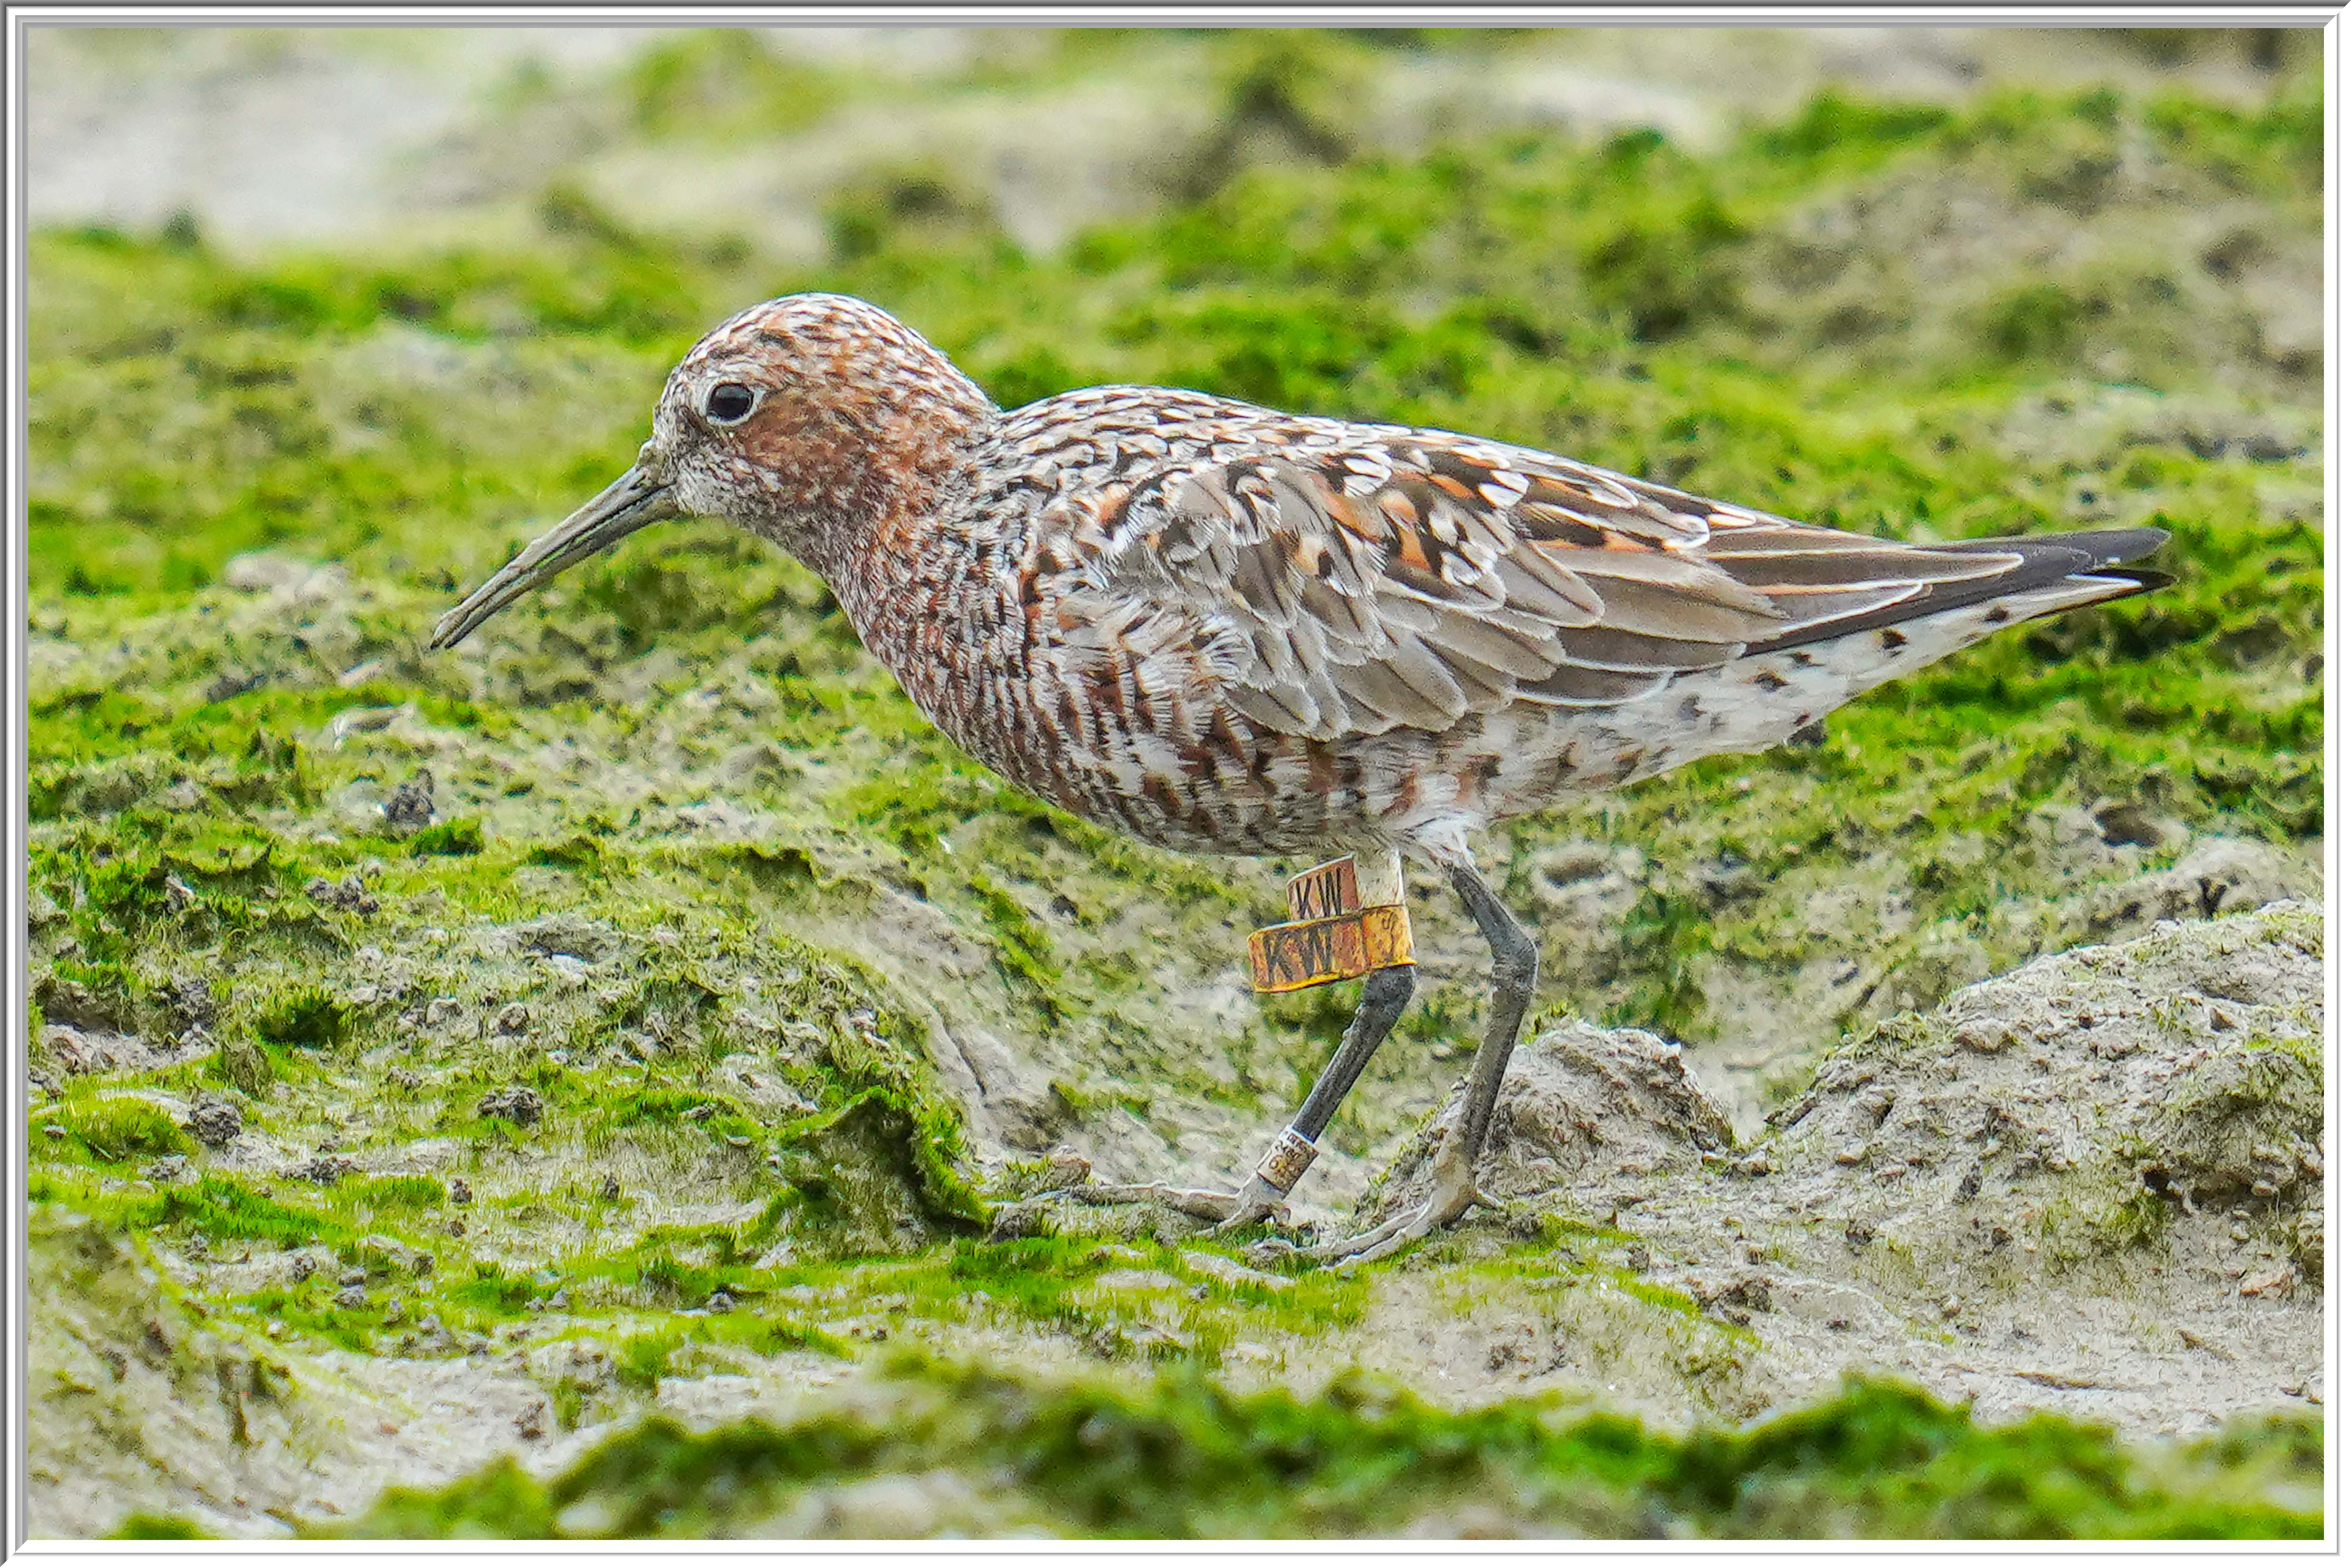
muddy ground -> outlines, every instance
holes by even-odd
[[[215,1326],[202,1305],[275,1281],[327,1275],[398,1327],[400,1297],[434,1267],[420,1249],[373,1238],[347,1272],[338,1249],[129,1248],[108,1228],[47,1213],[35,1235],[37,1359],[45,1377],[34,1472],[52,1534],[102,1532],[131,1505],[226,1532],[362,1513],[385,1486],[435,1486],[503,1451],[552,1478],[656,1411],[703,1430],[761,1417],[789,1430],[888,1396],[892,1340],[962,1364],[1019,1367],[1051,1385],[1126,1359],[1160,1363],[1210,1350],[1235,1393],[1277,1387],[1307,1401],[1368,1372],[1445,1409],[1547,1396],[1554,1412],[1626,1411],[1663,1433],[1820,1405],[1855,1375],[1899,1379],[1994,1425],[2053,1411],[2146,1441],[2187,1437],[2321,1401],[2324,1263],[2320,910],[2284,903],[2045,959],[1878,1028],[1837,1053],[1761,1139],[1742,1145],[1672,1046],[1641,1031],[1578,1025],[1537,1036],[1513,1064],[1483,1180],[1506,1205],[1400,1264],[1338,1283],[1293,1274],[1276,1256],[1202,1243],[1192,1222],[1136,1210],[1117,1220],[1053,1199],[1005,1206],[998,1234],[1064,1236],[1085,1284],[1047,1321],[890,1291],[887,1267],[698,1305],[688,1313],[787,1312],[817,1348],[732,1347],[692,1370],[635,1381],[612,1347],[613,1312],[593,1283],[555,1279],[527,1321],[496,1334],[454,1334],[432,1320],[372,1355],[283,1343],[283,1324]],[[1051,1524],[1041,1500],[949,1455],[939,1469],[801,1494],[761,1527],[782,1532],[919,1534]],[[1370,1214],[1410,1200],[1436,1124],[1406,1144]],[[1481,1498],[1480,1531],[1551,1533],[1559,1517]]]

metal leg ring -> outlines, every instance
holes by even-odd
[[[1315,1159],[1318,1152],[1315,1144],[1294,1127],[1286,1127],[1258,1166],[1255,1175],[1286,1197]]]

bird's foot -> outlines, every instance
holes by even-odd
[[[1286,1225],[1288,1215],[1284,1195],[1260,1176],[1254,1176],[1236,1192],[1227,1193],[1206,1189],[1174,1187],[1160,1184],[1098,1184],[1091,1182],[1043,1191],[1000,1209],[992,1226],[992,1237],[999,1239],[1024,1233],[1034,1216],[1049,1204],[1062,1200],[1100,1207],[1140,1205],[1165,1208],[1195,1218],[1213,1221],[1214,1233],[1226,1234],[1265,1220]]]
[[[1335,1270],[1384,1259],[1457,1221],[1474,1207],[1481,1206],[1500,1212],[1506,1205],[1479,1188],[1467,1158],[1455,1152],[1451,1135],[1440,1157],[1435,1186],[1428,1199],[1367,1231],[1325,1243],[1298,1248],[1272,1237],[1249,1249],[1250,1260],[1262,1265],[1288,1260],[1307,1260]]]
[[[1268,1218],[1287,1220],[1286,1196],[1255,1175],[1236,1192],[1225,1193],[1206,1189],[1177,1188],[1157,1184],[1131,1185],[1087,1185],[1039,1196],[1066,1197],[1095,1206],[1136,1203],[1158,1204],[1197,1218],[1215,1220],[1217,1231],[1226,1232]]]

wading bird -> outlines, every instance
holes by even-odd
[[[936,726],[997,773],[1068,811],[1169,850],[1237,855],[1358,855],[1398,899],[1397,855],[1430,862],[1446,877],[1494,951],[1490,1007],[1458,1118],[1445,1131],[1428,1201],[1369,1231],[1307,1249],[1327,1262],[1381,1257],[1456,1220],[1479,1200],[1474,1170],[1537,974],[1537,947],[1477,873],[1470,841],[1486,824],[1713,755],[1769,747],[1858,694],[2030,618],[2140,593],[2166,580],[2119,567],[2166,539],[2152,528],[1912,544],[1810,526],[1526,448],[1443,432],[1293,415],[1186,390],[1092,387],[1003,411],[925,340],[882,310],[849,297],[805,293],[757,305],[712,330],[671,371],[635,465],[521,553],[440,621],[433,645],[451,647],[504,606],[642,527],[688,514],[725,517],[788,550],[824,580],[862,640]],[[1371,969],[1341,1046],[1267,1158],[1237,1193],[1096,1187],[1095,1198],[1154,1197],[1238,1227],[1278,1214],[1330,1117],[1412,996],[1415,969],[1403,961]]]

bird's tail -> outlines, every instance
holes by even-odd
[[[2091,604],[2144,594],[2171,582],[2166,574],[2120,565],[2149,555],[2169,538],[2165,529],[2143,528],[1945,542],[1917,548],[1938,553],[2011,555],[2016,562],[2006,570],[1928,585],[1923,592],[1866,614],[1816,622],[1748,645],[1748,655],[1772,653],[1934,618],[1940,626],[1955,624],[1948,613],[1980,604],[1987,607],[1973,642],[2007,625]]]

